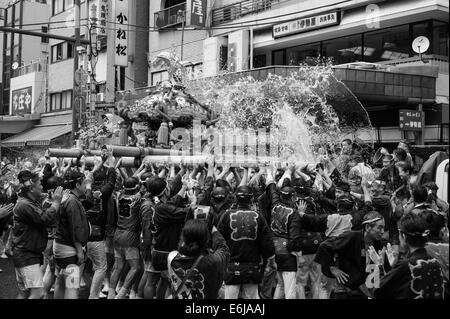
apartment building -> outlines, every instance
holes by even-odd
[[[449,77],[448,72],[449,44],[449,3],[443,0],[418,0],[414,1],[396,0],[356,0],[342,1],[320,0],[251,0],[179,1],[152,1],[150,8],[150,25],[154,25],[156,31],[150,34],[151,52],[153,57],[159,52],[173,48],[179,54],[184,47],[184,59],[198,66],[204,76],[216,76],[223,73],[240,72],[257,77],[265,76],[270,72],[283,74],[301,64],[314,65],[318,57],[333,61],[336,77],[343,81],[359,99],[368,112],[376,132],[373,138],[380,143],[393,143],[403,137],[420,144],[446,144],[449,139]],[[425,131],[420,137],[414,132],[400,129],[399,109],[417,110],[423,108]],[[190,16],[198,2],[207,7],[206,29],[178,18],[178,11],[184,8]],[[412,41],[419,36],[425,36],[430,44],[428,50],[421,55],[413,51]],[[149,73],[149,83],[154,85],[168,76],[164,70],[152,69]],[[186,29],[183,42],[179,30]]]
[[[92,41],[90,47],[75,48],[75,44],[69,41],[53,39],[48,39],[47,61],[44,72],[44,79],[36,80],[36,83],[44,83],[47,100],[39,109],[33,109],[34,116],[39,120],[33,122],[32,128],[2,141],[0,146],[7,147],[45,147],[52,146],[71,147],[69,137],[72,130],[72,111],[74,99],[74,78],[78,74],[74,68],[74,57],[78,54],[81,73],[81,95],[87,108],[77,114],[85,115],[90,111],[95,115],[99,115],[106,108],[114,108],[115,91],[126,90],[147,85],[148,69],[148,41],[147,30],[141,31],[148,25],[149,17],[148,1],[133,0],[127,1],[127,14],[126,21],[128,50],[125,63],[118,67],[115,62],[115,43],[117,28],[114,22],[115,18],[115,0],[82,0],[80,9],[81,29],[81,39],[88,39]],[[75,0],[50,0],[48,4],[47,30],[50,34],[68,37],[75,37]],[[97,42],[92,39],[94,17],[96,23]],[[95,101],[95,109],[91,108],[91,101]],[[89,96],[86,91],[91,91]],[[22,78],[22,83],[26,80]]]

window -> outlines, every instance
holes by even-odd
[[[64,11],[64,0],[53,0],[52,2],[52,6],[53,10],[52,12],[54,16],[55,15]]]
[[[449,57],[449,24],[447,23],[437,21],[433,21],[433,42],[431,50],[430,48],[430,53]]]
[[[72,43],[67,42],[63,42],[56,45],[53,45],[52,48],[51,53],[52,51],[51,62],[53,63],[73,58],[74,56],[74,44]]]
[[[312,59],[316,58],[320,56],[320,43],[316,43],[314,44],[304,45],[292,48],[287,49],[286,56],[287,54],[287,64],[295,66],[305,63]]]
[[[52,51],[51,62],[53,63],[64,60],[63,59],[63,47],[64,43],[59,43],[59,44],[52,46],[52,48],[51,53]]]
[[[50,105],[48,111],[49,112],[54,112],[71,109],[72,103],[72,90],[69,90],[61,92],[50,94]]]
[[[52,0],[52,15],[56,15],[64,11],[68,10],[74,6],[74,0]],[[81,1],[82,4],[85,1]]]
[[[255,55],[253,58],[253,67],[256,68],[261,68],[266,66],[267,65],[266,60],[266,54],[263,54],[259,55]]]
[[[165,81],[169,79],[169,76],[167,71],[159,71],[161,72],[156,72],[152,73],[151,85],[154,86],[155,86],[159,83]]]
[[[41,28],[41,32],[44,33],[48,33],[48,27],[46,26],[42,26]],[[41,43],[49,43],[49,38],[41,37]]]
[[[401,26],[370,32],[364,34],[364,40],[365,50],[369,50],[364,54],[364,61],[369,62],[376,62],[388,60],[395,60],[409,57],[411,52],[411,43],[409,31],[409,24]]]
[[[324,41],[322,45],[322,55],[327,59],[332,59],[335,64],[341,64],[362,61],[362,38],[361,34],[356,34],[358,35],[334,39],[329,41]],[[365,47],[364,54],[368,54]]]
[[[273,65],[286,65],[286,50],[279,50],[277,51],[273,51],[273,55],[272,62]]]

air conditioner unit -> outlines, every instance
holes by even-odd
[[[105,100],[105,93],[99,93],[97,94],[96,95],[96,101],[99,102],[104,102]]]
[[[228,59],[229,71],[233,72],[237,72],[249,69],[249,62],[248,64],[249,56],[249,50],[250,42],[249,35],[250,35],[248,30],[238,30],[240,31],[230,32],[228,39]]]
[[[206,77],[215,76],[225,69],[227,65],[228,45],[228,40],[226,37],[218,36],[205,39],[203,45],[203,76]]]

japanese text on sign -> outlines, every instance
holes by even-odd
[[[273,26],[273,37],[276,38],[293,34],[299,33],[316,29],[333,25],[336,25],[340,23],[340,18],[339,13],[336,11],[320,15],[308,17],[280,24]]]
[[[399,125],[401,130],[408,131],[421,131],[422,129],[423,117],[423,112],[411,110],[400,110],[399,113]]]
[[[101,35],[106,35],[107,20],[108,12],[108,0],[99,0],[98,20],[98,34]]]
[[[15,90],[12,93],[12,115],[17,115],[30,114],[32,111],[31,106],[32,108],[32,87],[28,87],[23,89]]]
[[[128,1],[122,0],[115,0],[115,8],[114,12],[115,20],[115,66],[122,66],[126,67],[128,64],[128,30],[129,18]]]
[[[191,9],[191,25],[202,26],[204,27],[206,22],[206,18],[207,12],[206,13],[207,5],[206,0],[192,0]]]

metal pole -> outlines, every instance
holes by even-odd
[[[76,102],[80,99],[80,94],[78,84],[75,77],[76,72],[79,68],[79,59],[77,50],[80,45],[80,0],[75,0],[75,44],[73,78],[73,85],[72,108],[72,128],[71,141],[73,146],[75,139],[76,134],[78,131],[78,122]]]
[[[73,37],[69,37],[57,35],[46,33],[34,31],[30,31],[11,27],[6,27],[0,26],[0,32],[18,34],[22,34],[26,35],[52,39],[63,40],[71,43],[75,43],[76,39]],[[83,44],[88,44],[89,42],[88,40],[80,39],[80,43]]]
[[[184,38],[185,22],[186,16],[185,11],[182,11],[182,27],[181,44],[181,50],[180,61],[183,61],[184,47]]]
[[[254,55],[253,41],[254,37],[253,27],[251,27],[250,30],[250,61],[249,61],[250,69],[251,71],[254,67],[254,63],[253,59]]]

